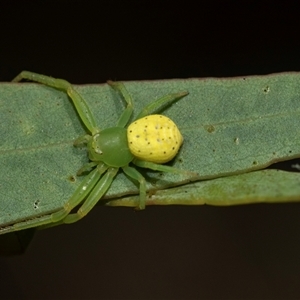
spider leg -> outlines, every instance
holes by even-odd
[[[188,92],[184,91],[185,92],[181,92],[173,94],[168,94],[152,102],[142,109],[142,110],[138,115],[135,120],[137,120],[146,116],[160,109],[167,104],[172,102],[185,96],[188,95]]]
[[[49,215],[38,217],[34,219],[29,220],[16,223],[0,229],[1,234],[20,230],[27,229],[33,227],[39,227],[39,229],[44,228],[55,226],[61,223],[61,221],[64,217],[68,215],[70,211],[84,200],[84,199],[90,192],[99,180],[104,171],[108,168],[103,164],[98,167],[86,176],[82,182],[68,201],[64,206],[63,209]]]
[[[94,167],[100,163],[97,162],[90,162],[85,164],[77,171],[76,175],[79,176],[83,175],[81,174],[84,173],[91,170]]]
[[[27,71],[23,71],[11,81],[13,82],[18,82],[24,79],[30,80],[36,82],[55,88],[59,89],[67,93],[72,100],[77,111],[82,121],[90,132],[94,135],[95,133],[100,132],[95,123],[94,117],[85,100],[81,96],[73,87],[68,81],[62,79],[58,79],[43,75]]]
[[[73,142],[74,147],[80,147],[78,148],[86,146],[91,139],[91,136],[89,135],[85,135],[78,137],[74,142],[74,144]]]
[[[117,127],[122,127],[124,128],[128,122],[132,114],[133,110],[133,104],[131,96],[125,87],[123,83],[110,81],[107,81],[108,84],[116,91],[122,96],[127,103],[127,107],[126,108],[121,115],[117,123]]]
[[[132,162],[139,167],[146,168],[157,171],[173,173],[184,174],[190,176],[197,176],[200,175],[194,172],[178,169],[174,167],[165,165],[157,164],[152,162],[144,161],[138,159],[134,159]]]
[[[135,169],[129,166],[126,166],[122,168],[125,173],[126,174],[133,179],[138,181],[140,185],[140,199],[139,206],[136,208],[140,210],[145,209],[146,195],[146,185],[145,178]]]
[[[70,214],[65,217],[60,223],[65,223],[67,224],[75,222],[79,220],[85,216],[97,203],[102,197],[109,188],[114,178],[118,171],[118,168],[109,168],[106,173],[100,180],[93,189],[88,197],[84,202],[77,212],[77,213]]]

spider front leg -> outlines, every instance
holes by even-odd
[[[61,90],[67,93],[72,100],[77,111],[82,121],[90,132],[94,135],[99,132],[95,122],[94,117],[88,106],[86,102],[68,81],[62,79],[58,79],[28,71],[23,71],[11,81],[13,82],[18,82],[24,79],[30,80],[36,82]]]
[[[145,107],[142,110],[138,115],[135,120],[137,120],[146,116],[150,114],[154,111],[158,111],[159,110],[163,107],[169,103],[171,103],[174,101],[184,97],[189,94],[188,92],[184,91],[185,92],[180,92],[172,94],[168,94],[150,103]]]
[[[122,96],[127,103],[127,107],[123,112],[117,124],[118,127],[125,127],[125,126],[128,122],[133,110],[133,104],[131,96],[125,87],[123,83],[119,82],[107,81],[108,84]],[[143,109],[138,115],[136,119],[135,120],[142,118],[152,113],[152,112],[160,109],[168,103],[170,103],[183,97],[184,97],[189,94],[187,91],[182,91],[184,92],[180,92],[172,94],[168,94],[152,102],[145,107]]]
[[[128,92],[123,83],[110,81],[107,81],[108,84],[116,91],[122,96],[127,103],[127,107],[126,108],[121,115],[117,123],[117,127],[122,127],[124,128],[128,122],[132,114],[133,110],[133,102],[131,96]]]
[[[77,212],[77,213],[70,214],[65,217],[60,223],[63,223],[68,224],[73,223],[79,220],[85,216],[97,203],[103,196],[109,188],[112,182],[118,171],[118,168],[109,168],[106,173],[100,180],[93,189],[87,198]]]
[[[39,229],[46,228],[58,225],[62,223],[65,217],[69,214],[71,210],[82,202],[93,189],[103,173],[107,170],[107,166],[102,164],[97,166],[97,168],[88,174],[83,180],[74,193],[62,209],[49,215],[44,216],[26,221],[23,221],[1,229],[1,233],[5,233],[17,231],[26,229],[34,227],[38,227]]]

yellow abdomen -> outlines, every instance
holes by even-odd
[[[169,161],[174,158],[183,142],[183,138],[176,124],[170,119],[162,115],[149,115],[130,124],[127,130],[128,141],[130,150],[135,157],[142,160],[161,164]]]

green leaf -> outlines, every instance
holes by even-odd
[[[159,190],[152,194],[147,200],[147,205],[201,205],[206,204],[218,206],[224,206],[254,203],[269,203],[292,202],[300,200],[300,177],[298,173],[287,172],[279,170],[269,169],[259,171],[219,178],[212,180],[207,180],[196,182],[181,186],[163,190]],[[117,200],[110,201],[105,205],[114,206],[120,206],[137,207],[139,196],[128,196]]]
[[[148,189],[153,191],[184,184],[194,180],[212,179],[262,169],[274,162],[300,157],[300,91],[299,87],[300,73],[285,73],[276,75],[246,77],[242,78],[169,80],[124,83],[134,99],[135,115],[149,102],[165,94],[188,90],[190,95],[165,108],[164,113],[176,122],[184,137],[184,144],[171,166],[196,172],[200,175],[192,178],[185,176],[141,170],[148,181]],[[0,91],[0,226],[5,226],[40,216],[44,216],[61,209],[83,178],[76,177],[77,170],[88,161],[86,150],[72,147],[74,139],[86,133],[71,102],[65,93],[42,85],[29,83],[1,83]],[[94,85],[76,86],[77,91],[84,96],[95,116],[99,127],[103,129],[114,126],[125,104],[111,88],[105,85]],[[104,198],[113,200],[126,195],[138,194],[137,183],[130,181],[121,171]],[[235,203],[247,203],[240,187],[240,201]],[[201,195],[194,192],[189,195],[200,199]],[[273,177],[277,181],[282,179]]]

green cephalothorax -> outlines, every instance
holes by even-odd
[[[134,157],[130,150],[128,146],[127,135],[127,131],[125,128],[115,127],[106,129],[96,134],[92,138],[91,147],[89,147],[89,156],[90,160],[95,161],[100,161],[105,162],[108,166],[117,168],[126,166],[132,161]]]
[[[120,168],[128,176],[139,183],[140,201],[137,209],[144,209],[146,200],[146,180],[135,167],[136,166],[163,172],[192,173],[161,164],[172,160],[177,153],[183,141],[182,135],[173,121],[163,115],[151,115],[152,111],[156,110],[175,100],[186,96],[189,92],[183,92],[166,95],[147,105],[138,115],[131,125],[128,124],[133,112],[133,104],[131,96],[122,83],[109,81],[108,83],[125,101],[127,105],[114,127],[101,130],[98,128],[92,112],[86,102],[70,83],[62,79],[58,79],[26,71],[22,71],[12,82],[18,82],[25,79],[37,82],[66,92],[72,101],[78,113],[88,132],[87,134],[79,138],[74,142],[74,146],[84,144],[88,151],[90,162],[82,167],[76,175],[85,175],[85,177],[74,193],[65,204],[61,210],[39,218],[23,221],[1,229],[1,233],[14,231],[34,227],[44,228],[64,223],[72,223],[84,217],[96,204],[103,196],[109,188]],[[77,212],[70,213],[77,205],[81,205]]]

